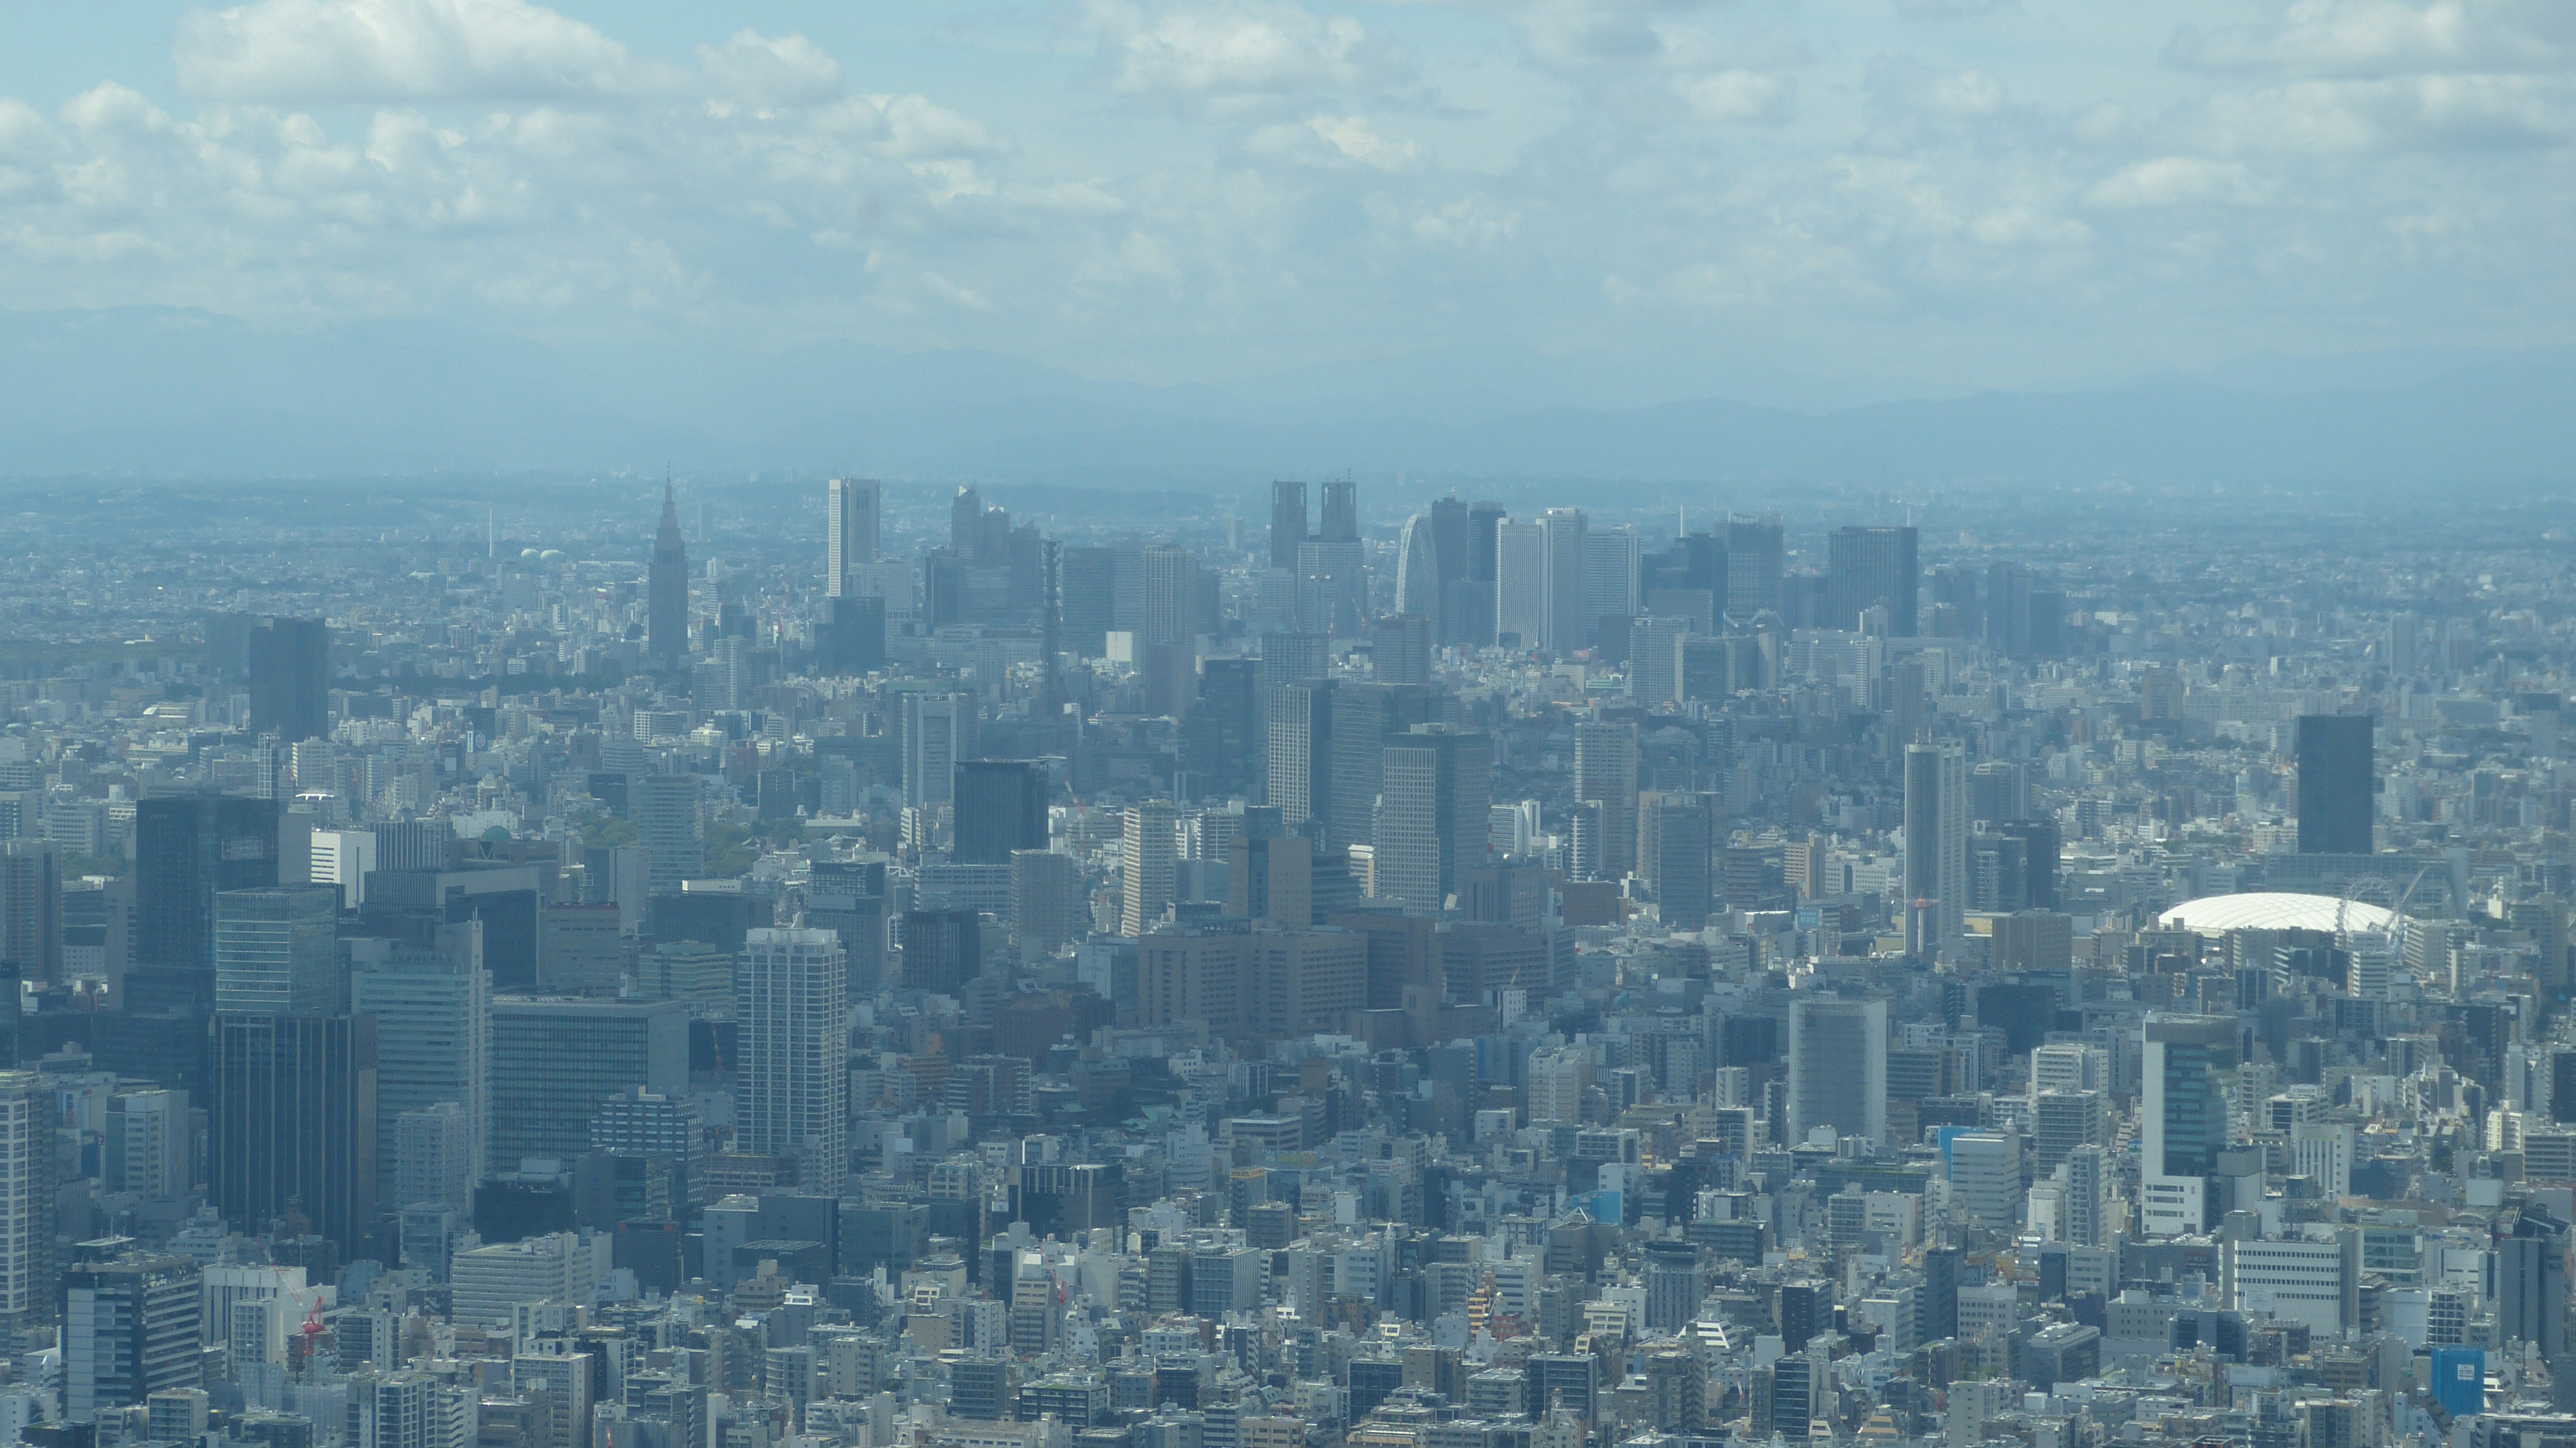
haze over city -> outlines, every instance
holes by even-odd
[[[2576,583],[2576,352],[2568,297],[2576,6],[2532,0],[1216,0],[886,4],[313,0],[0,5],[0,1008],[0,1448],[2576,1448]]]

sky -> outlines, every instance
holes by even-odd
[[[2566,0],[1347,0],[1004,0],[680,5],[661,0],[265,0],[225,10],[119,0],[0,2],[0,308],[35,312],[143,305],[198,308],[288,332],[383,319],[432,319],[555,344],[791,348],[831,341],[999,352],[1099,378],[1158,385],[1287,377],[1420,356],[1425,367],[1544,357],[1635,402],[1811,379],[1853,397],[2049,388],[2219,367],[2252,354],[2563,345],[2576,340],[2576,5]]]

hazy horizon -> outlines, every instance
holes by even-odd
[[[251,339],[328,342],[402,386],[402,342],[365,343],[386,324],[533,344],[539,357],[794,357],[820,347],[1026,363],[1186,417],[1269,411],[1288,425],[1344,420],[1377,388],[1388,416],[1451,424],[1555,406],[1618,411],[1713,397],[1805,412],[1995,392],[2061,394],[2177,377],[2248,391],[2404,384],[2569,340],[2565,267],[2576,19],[2530,0],[2172,0],[2118,9],[2008,0],[1697,4],[1682,0],[1154,4],[683,7],[481,0],[265,0],[232,9],[128,6],[112,28],[79,11],[14,7],[0,90],[0,319],[29,370],[28,318],[93,317],[112,330],[132,307],[236,319]]]

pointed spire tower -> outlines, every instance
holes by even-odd
[[[688,567],[685,546],[680,530],[673,487],[666,478],[665,494],[648,576],[647,652],[654,664],[665,667],[678,665],[688,654]]]

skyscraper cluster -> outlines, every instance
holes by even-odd
[[[527,1448],[1557,1448],[1735,1441],[2374,1448],[2576,1438],[2563,1396],[2576,1104],[2564,638],[2547,579],[2490,561],[2471,590],[2435,559],[2341,592],[2131,548],[2125,536],[1820,506],[1673,516],[1596,489],[1419,498],[1347,475],[1225,501],[839,478],[757,490],[675,479],[558,526],[479,506],[453,539],[407,522],[308,539],[269,585],[189,549],[0,694],[0,948],[22,999],[0,1045],[0,1418],[21,1441]],[[186,657],[114,653],[163,636],[159,609],[185,608]]]

